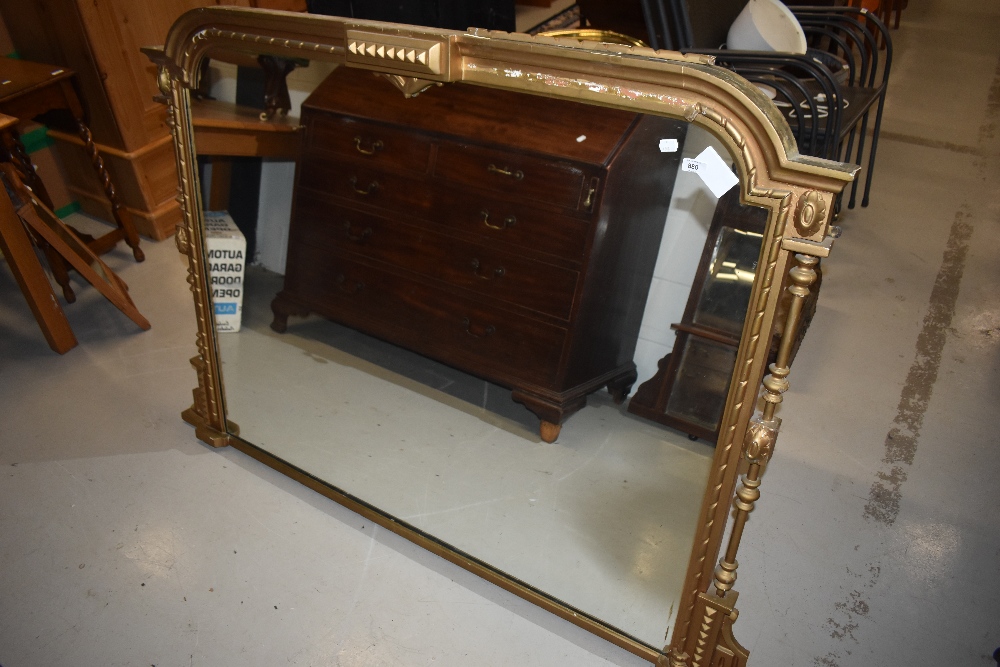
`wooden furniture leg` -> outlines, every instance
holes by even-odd
[[[4,151],[3,159],[10,162],[16,169],[22,182],[28,185],[51,210],[53,206],[51,198],[43,182],[36,172],[28,154],[15,128],[14,122],[6,122],[1,138]],[[56,252],[37,234],[32,234],[36,244],[42,249],[54,278],[61,289],[67,303],[75,303],[76,296],[70,284],[67,264],[60,255]]]
[[[74,84],[74,73],[70,70],[49,65],[20,60],[0,59],[5,87],[0,93],[0,110],[5,116],[21,119],[35,119],[45,124],[78,134],[111,208],[116,229],[96,238],[77,232],[77,236],[89,245],[92,251],[102,255],[124,239],[132,250],[136,261],[143,261],[144,255],[139,246],[139,237],[130,213],[122,204],[85,120],[86,115]],[[14,145],[10,148],[11,160],[21,168],[21,181],[29,185],[44,205],[51,210],[53,205],[22,146],[14,134],[12,141]]]
[[[0,195],[0,248],[50,348],[61,355],[76,346],[77,342],[66,317],[55,296],[40,263],[24,226],[18,217],[11,201],[6,195]]]
[[[49,265],[51,271],[56,282],[60,287],[64,297],[65,301],[69,304],[75,303],[76,299],[75,293],[71,286],[67,264],[61,256],[41,237],[33,233],[34,239],[44,254]]]
[[[228,211],[230,191],[232,180],[232,159],[224,156],[208,156],[207,160],[212,164],[212,170],[208,198],[208,205],[206,210],[213,211]]]
[[[10,163],[2,163],[0,169],[3,173],[4,185],[10,194],[18,216],[37,234],[44,238],[77,272],[123,313],[144,330],[149,330],[150,324],[135,306],[128,294],[128,286],[100,258],[31,191],[20,182],[16,169]]]
[[[550,444],[554,442],[559,436],[561,429],[561,424],[556,424],[543,420],[540,423],[540,436],[543,441]]]
[[[140,240],[130,213],[119,201],[114,185],[94,142],[90,129],[78,114],[73,110],[79,136],[84,143],[89,158],[101,185],[111,205],[112,214],[121,234],[106,234],[88,244],[95,253],[102,254],[108,251],[122,238],[132,250],[134,258],[137,262],[142,262],[145,258],[144,253],[139,246]]]

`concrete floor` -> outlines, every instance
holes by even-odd
[[[136,266],[122,249],[107,256],[154,327],[145,334],[82,285],[78,303],[65,309],[81,345],[61,358],[46,347],[6,268],[0,272],[0,660],[4,667],[74,665],[639,665],[645,663],[423,551],[233,450],[212,451],[199,443],[177,414],[190,403],[194,327],[182,260],[169,243],[146,245],[147,263]],[[826,268],[819,310],[793,369],[781,437],[741,552],[738,637],[751,651],[751,666],[988,665],[1000,639],[1000,534],[997,437],[986,421],[1000,403],[1000,302],[996,294],[1000,248],[1000,7],[989,0],[949,3],[912,3],[895,38],[896,56],[871,207],[845,213],[842,236]]]

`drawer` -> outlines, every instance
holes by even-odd
[[[367,163],[379,168],[386,168],[423,174],[427,172],[431,147],[431,141],[429,137],[404,130],[343,116],[330,116],[315,113],[306,122],[307,131],[305,144],[307,153],[323,152]]]
[[[469,372],[509,386],[517,381],[550,387],[555,381],[566,333],[565,329],[484,305],[447,291],[385,271],[343,255],[314,246],[302,245],[291,249],[289,267],[296,267],[286,275],[285,292],[322,315]]]
[[[566,320],[570,318],[579,272],[526,258],[516,253],[458,239],[420,227],[334,205],[325,197],[301,191],[296,203],[296,219],[290,243],[334,249],[355,254],[480,294],[487,298]]]
[[[456,189],[438,184],[435,188],[430,220],[455,231],[475,234],[488,244],[499,242],[571,260],[577,263],[581,262],[586,249],[591,226],[589,220],[567,216],[537,208],[531,202],[512,200],[468,191],[460,192]]]
[[[336,163],[321,156],[306,154],[298,171],[297,191],[305,188],[320,193],[324,193],[358,205],[371,206],[383,209],[404,211],[412,215],[426,218],[432,208],[433,196],[424,179],[415,179],[365,166],[346,163]]]
[[[590,221],[547,210],[539,210],[532,201],[506,197],[484,190],[461,189],[453,184],[408,177],[351,162],[336,162],[318,152],[305,154],[300,167],[298,178],[299,191],[309,190],[334,196],[354,205],[370,206],[389,211],[397,211],[460,231],[481,235],[486,243],[499,241],[579,262],[585,251],[590,228]]]
[[[433,172],[435,176],[450,182],[478,187],[501,193],[512,200],[527,199],[573,209],[588,209],[595,200],[595,196],[588,197],[591,177],[597,175],[597,169],[585,169],[571,162],[550,160],[544,158],[489,149],[471,145],[443,142],[439,145]]]

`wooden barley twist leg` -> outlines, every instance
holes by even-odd
[[[89,128],[83,120],[76,118],[78,134],[85,144],[85,148],[105,194],[111,205],[112,214],[118,227],[122,230],[127,245],[132,249],[134,258],[138,262],[144,261],[145,257],[139,245],[140,240],[130,213],[119,201],[116,190],[95,143]]]
[[[12,129],[3,134],[4,160],[9,162],[14,166],[21,181],[29,187],[46,206],[52,209],[52,200],[43,183],[36,172],[33,164],[17,132]],[[63,293],[64,298],[67,303],[75,303],[76,296],[71,286],[67,265],[64,259],[42,238],[32,231],[31,236],[36,245],[43,251],[53,276]]]

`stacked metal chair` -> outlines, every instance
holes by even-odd
[[[719,65],[728,67],[764,89],[786,116],[802,154],[865,165],[862,206],[868,206],[883,111],[892,58],[892,43],[887,27],[874,13],[855,7],[800,6],[790,7],[806,35],[809,47],[804,55],[766,51],[738,51],[724,48],[729,28],[748,0],[640,0],[651,47],[712,55]],[[855,207],[858,179],[852,184],[848,206]]]

